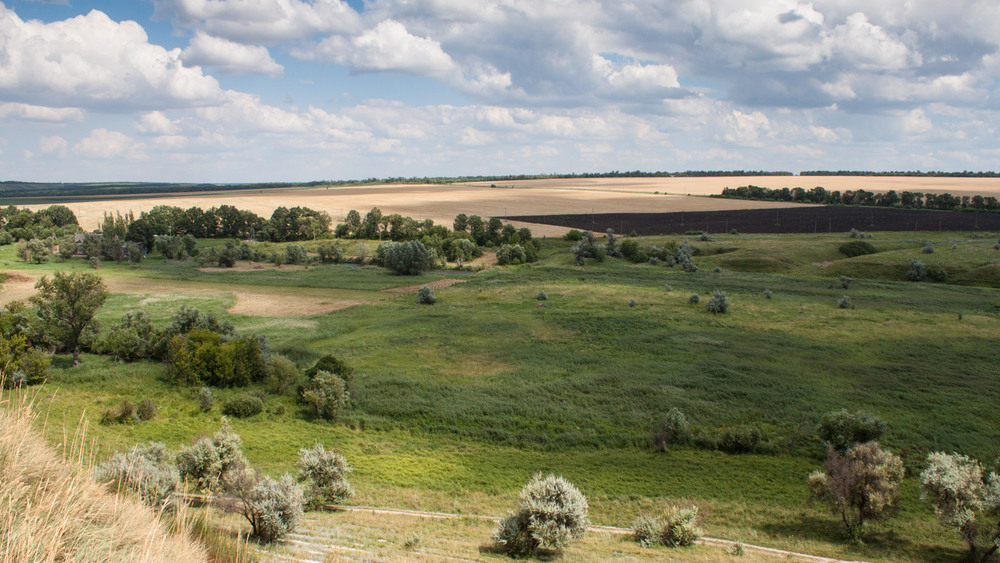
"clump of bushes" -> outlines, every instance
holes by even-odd
[[[536,297],[537,300],[542,301],[547,300],[547,294],[544,290],[540,290]]]
[[[579,241],[569,250],[575,255],[577,264],[581,266],[584,265],[586,259],[590,258],[602,263],[607,255],[606,249],[604,247],[597,245],[594,234],[589,231],[585,231],[582,235]]]
[[[139,416],[137,414],[137,408],[132,402],[127,399],[123,399],[121,403],[115,408],[105,410],[100,420],[100,424],[104,425],[119,424],[134,424],[140,422]]]
[[[222,426],[212,437],[203,437],[190,446],[183,449],[176,454],[177,469],[181,478],[190,480],[200,491],[219,491],[238,478],[237,472],[247,467],[247,461],[241,449],[242,443],[240,436],[235,433],[224,418]]]
[[[350,397],[346,382],[340,377],[335,374],[321,370],[312,378],[302,394],[302,401],[312,408],[316,416],[326,420],[336,420],[339,416],[340,411],[348,404]]]
[[[700,300],[700,297],[696,294],[692,294],[689,298],[688,300],[689,304],[698,304]]]
[[[577,488],[563,478],[551,474],[546,477],[537,474],[520,492],[518,510],[502,519],[493,537],[499,549],[511,556],[521,557],[534,555],[540,548],[559,550],[582,538],[589,525],[587,499]]]
[[[679,547],[692,545],[702,533],[698,525],[698,509],[695,505],[685,508],[673,508],[669,513],[662,517],[653,517],[646,515],[640,515],[633,524],[632,529],[634,539],[646,548],[659,544],[668,547]]]
[[[818,426],[818,436],[841,454],[854,444],[878,440],[886,430],[887,426],[884,420],[874,415],[860,410],[853,413],[843,409],[839,411],[831,411],[823,415]]]
[[[734,454],[751,453],[757,451],[763,441],[764,437],[763,431],[756,425],[739,425],[735,426],[722,428],[717,437],[716,442],[716,446],[719,450]]]
[[[202,387],[199,392],[199,408],[204,412],[209,412],[215,404],[215,395],[209,387]]]
[[[425,285],[418,290],[416,300],[417,304],[430,305],[435,304],[437,300],[432,289],[429,286]]]
[[[583,233],[580,231],[575,229],[571,229],[563,235],[563,239],[567,241],[575,242],[576,241],[580,241],[583,237]]]
[[[772,294],[771,290],[767,289],[766,288],[763,292],[764,297],[767,299],[772,299]]]
[[[928,242],[923,246],[922,251],[923,253],[928,254],[933,254],[935,250],[935,248],[933,244]]]
[[[838,299],[837,304],[839,308],[843,309],[847,309],[852,307],[852,302],[851,298],[847,295],[843,295],[842,297]]]
[[[257,396],[246,393],[241,393],[231,397],[223,402],[222,409],[223,414],[239,418],[247,418],[261,413],[264,409],[263,401]]]
[[[855,280],[847,276],[841,275],[839,278],[839,283],[843,289],[849,289],[849,284]]]
[[[685,444],[689,442],[691,438],[691,429],[686,417],[678,408],[672,407],[668,412],[665,418],[661,423],[658,431],[654,436],[654,441],[659,451],[665,451],[668,444]]]
[[[527,255],[524,248],[518,244],[513,245],[507,244],[502,244],[496,253],[497,264],[501,266],[508,265],[517,265],[527,262]]]
[[[302,515],[304,503],[303,492],[301,488],[290,475],[283,475],[279,481],[267,475],[260,479],[248,472],[239,486],[231,487],[231,492],[238,498],[238,504],[228,510],[243,515],[252,526],[253,536],[266,543],[277,540],[294,530],[298,520]]]
[[[637,303],[635,299],[631,297],[627,303],[628,307],[632,308],[636,306]]]
[[[380,244],[376,250],[377,262],[399,275],[418,275],[431,267],[435,257],[422,242],[414,240],[406,242],[392,242]]]
[[[875,254],[877,251],[874,246],[867,242],[859,240],[855,241],[851,241],[843,244],[839,247],[839,251],[843,254],[849,257],[853,257],[865,255]]]
[[[298,469],[298,480],[310,484],[305,496],[307,504],[314,506],[324,503],[338,504],[346,500],[354,495],[354,491],[346,477],[352,470],[344,456],[333,449],[328,450],[321,444],[317,443],[312,449],[300,449],[297,465]]]
[[[180,477],[177,469],[173,463],[173,459],[163,443],[151,442],[145,445],[136,445],[124,453],[119,452],[95,469],[95,478],[99,481],[108,482],[113,490],[129,492],[136,495],[145,503],[152,506],[161,506],[179,485]]]
[[[706,311],[713,314],[723,314],[727,313],[730,306],[730,303],[725,293],[721,291],[715,290],[713,295],[706,304]]]
[[[912,260],[905,277],[910,281],[923,281],[926,277],[926,269],[923,263],[919,260]]]

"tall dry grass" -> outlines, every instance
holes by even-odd
[[[169,524],[176,532],[168,532],[168,524],[149,508],[134,499],[115,494],[94,480],[86,440],[86,426],[82,423],[72,439],[64,439],[61,457],[32,426],[36,416],[31,398],[24,393],[0,392],[0,456],[0,562],[48,562],[53,561],[95,562],[184,562],[207,561],[205,548],[188,538],[182,509]]]

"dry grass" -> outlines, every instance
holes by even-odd
[[[93,480],[91,470],[92,465],[85,442],[85,424],[80,425],[83,430],[61,444],[62,456],[52,449],[33,427],[34,414],[30,399],[9,394],[0,398],[0,560],[7,562],[47,562],[51,561],[106,562],[207,561],[207,555],[202,547],[184,536],[183,513],[173,523],[182,533],[171,533],[164,522],[149,508],[135,500],[114,494]]]

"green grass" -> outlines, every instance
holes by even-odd
[[[996,265],[995,238],[951,233],[879,233],[872,241],[879,253],[848,259],[836,249],[849,238],[844,235],[720,235],[708,243],[697,242],[699,273],[613,260],[577,267],[562,241],[544,241],[542,263],[462,275],[470,282],[437,291],[438,305],[418,306],[411,295],[392,297],[379,289],[440,279],[440,273],[417,278],[393,276],[380,269],[335,266],[241,272],[199,272],[192,264],[153,260],[134,269],[115,265],[99,273],[131,280],[175,280],[200,287],[219,287],[219,294],[155,301],[134,295],[114,295],[100,315],[111,323],[127,310],[142,307],[162,324],[181,302],[221,314],[231,303],[230,290],[246,285],[278,292],[325,290],[381,295],[378,301],[325,315],[292,319],[230,316],[240,330],[266,333],[274,349],[290,356],[303,368],[326,352],[343,358],[357,370],[351,404],[337,425],[316,421],[290,397],[267,397],[265,414],[234,422],[252,462],[272,474],[293,470],[297,450],[318,440],[343,450],[356,469],[357,502],[498,514],[507,510],[520,486],[536,471],[562,473],[589,496],[597,523],[628,525],[637,512],[688,499],[703,507],[709,534],[837,556],[884,560],[960,560],[961,546],[919,501],[915,478],[928,451],[960,451],[989,463],[998,455],[995,429],[1000,427],[995,345],[1000,323],[996,277],[961,277]],[[54,440],[85,411],[103,454],[152,438],[176,448],[219,427],[219,413],[197,410],[197,388],[174,388],[163,382],[164,365],[116,365],[102,357],[86,356],[80,369],[57,357],[45,395],[52,398],[47,429]],[[820,466],[823,449],[814,430],[821,414],[841,408],[869,410],[889,422],[885,445],[904,456],[909,475],[899,518],[874,533],[863,547],[843,544],[836,517],[804,504],[806,474]],[[728,425],[757,424],[766,432],[765,454],[735,455],[684,446],[653,454],[651,435],[661,416],[674,405],[686,413],[696,432],[711,434]],[[148,396],[160,404],[160,418],[134,426],[97,426],[101,412],[127,398],[135,403]],[[905,268],[913,258],[957,272],[948,284],[904,282]],[[723,289],[732,303],[729,314],[714,316],[687,301],[692,292],[705,296]],[[51,271],[59,265],[18,265],[19,270]],[[836,299],[850,294],[854,309],[838,309]],[[837,282],[840,274],[856,278],[847,291]],[[938,245],[934,254],[920,253],[926,239]],[[543,306],[534,298],[540,289],[549,295]],[[666,237],[640,240],[662,246]],[[218,390],[220,402],[235,390]]]

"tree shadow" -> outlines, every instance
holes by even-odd
[[[513,556],[507,553],[502,545],[495,542],[479,545],[478,551],[482,554],[499,555],[506,556],[512,559],[523,560],[530,560],[553,561],[562,557],[563,551],[540,548],[530,555],[522,556]]]

